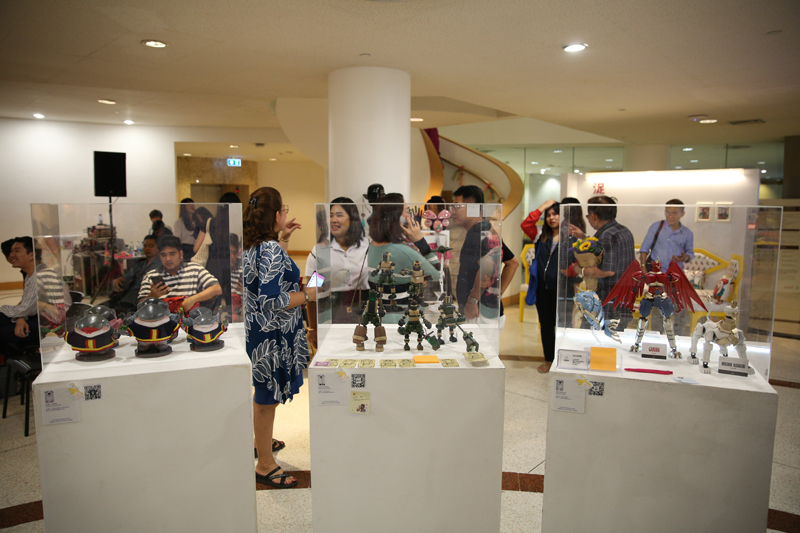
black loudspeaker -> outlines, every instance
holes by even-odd
[[[94,151],[94,174],[95,196],[106,197],[127,197],[126,184],[126,153],[104,152]]]

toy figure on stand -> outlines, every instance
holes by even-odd
[[[373,276],[377,276],[376,283],[380,297],[382,298],[384,293],[389,292],[388,300],[390,300],[389,311],[397,310],[394,300],[396,300],[396,281],[394,275],[394,271],[395,263],[391,261],[391,253],[385,252],[379,266],[372,273]]]
[[[608,321],[605,320],[603,308],[599,298],[595,291],[579,291],[574,297],[575,307],[575,312],[586,320],[591,329],[592,333],[599,342],[602,342],[596,337],[596,332],[602,330],[607,336],[620,343],[622,342],[618,333],[614,330],[618,327],[620,320],[616,319]]]
[[[221,320],[219,312],[213,315],[210,309],[203,307],[198,307],[189,313],[189,317],[182,320],[183,329],[187,333],[187,337],[192,351],[213,351],[224,347],[224,342],[220,337],[227,329],[227,325]],[[182,308],[178,313],[182,316]]]
[[[398,321],[398,333],[404,336],[404,350],[409,351],[409,338],[412,333],[417,333],[417,350],[423,350],[422,339],[425,338],[430,344],[436,351],[440,346],[438,340],[432,333],[428,334],[424,328],[431,328],[432,324],[428,321],[420,311],[418,303],[414,299],[410,299],[408,308],[404,313],[403,317]],[[406,324],[406,317],[409,319]]]
[[[358,312],[360,316],[359,323],[356,327],[353,336],[353,341],[356,345],[357,351],[362,351],[365,349],[364,342],[368,339],[367,332],[367,325],[371,323],[374,327],[376,346],[376,352],[383,352],[387,339],[385,329],[382,325],[382,317],[386,314],[383,307],[383,303],[380,297],[380,293],[376,291],[370,290],[367,300],[363,304]]]
[[[125,321],[130,334],[138,341],[138,347],[135,353],[137,357],[147,358],[160,357],[168,354],[173,350],[168,344],[177,336],[181,321],[181,315],[174,313],[170,313],[169,304],[157,298],[148,298],[141,302],[135,314],[128,317]]]
[[[406,276],[410,276],[410,283],[408,291],[409,295],[412,299],[416,300],[418,304],[424,307],[428,307],[423,301],[423,293],[427,283],[426,278],[430,280],[430,276],[426,277],[424,272],[422,269],[420,261],[415,261],[412,269],[404,269],[400,271],[400,274]]]
[[[115,357],[114,349],[118,344],[119,333],[118,329],[121,322],[116,316],[115,312],[106,306],[97,306],[86,311],[83,317],[79,318],[71,331],[67,332],[65,340],[77,352],[76,359],[80,361],[91,362],[107,360]]]
[[[422,215],[424,218],[424,223],[427,228],[432,229],[437,234],[449,226],[451,214],[447,209],[442,209],[438,214],[433,212],[432,210],[426,210]]]
[[[710,355],[713,348],[712,342],[719,346],[721,356],[728,357],[728,346],[734,346],[739,357],[747,362],[745,339],[744,333],[737,327],[738,308],[726,306],[724,311],[726,316],[718,322],[708,320],[704,323],[698,323],[691,337],[691,349],[689,362],[696,365],[700,363],[696,355],[699,338],[704,338],[703,355],[703,362],[700,372],[709,375],[711,371],[709,367]],[[754,370],[748,363],[748,374],[754,374]]]
[[[466,322],[466,318],[460,314],[456,306],[453,301],[453,296],[448,294],[444,299],[442,303],[439,307],[439,316],[436,327],[438,336],[438,341],[443,344],[442,332],[449,327],[450,336],[449,338],[450,342],[457,342],[457,338],[454,333],[457,326]]]
[[[653,308],[658,309],[664,319],[664,326],[670,348],[670,357],[680,359],[681,355],[677,350],[674,332],[674,313],[682,311],[686,306],[694,312],[693,300],[706,310],[700,298],[676,262],[671,262],[667,272],[661,272],[661,262],[656,258],[652,262],[651,270],[644,274],[639,262],[634,260],[618,282],[612,289],[602,305],[606,305],[614,299],[613,309],[622,306],[633,312],[635,300],[643,294],[644,286],[647,285],[647,291],[641,299],[639,311],[640,315],[638,323],[636,340],[629,350],[635,353],[639,351],[647,322]]]

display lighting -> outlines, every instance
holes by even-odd
[[[275,161],[278,159],[274,158],[269,158],[269,161]]]
[[[108,99],[100,99],[99,98],[98,103],[109,105],[115,105],[116,103],[116,101]]]
[[[199,183],[201,181],[198,179],[197,178],[196,183]]]
[[[561,153],[564,151],[559,149],[557,150],[552,151],[555,153]]]
[[[167,45],[167,43],[161,41],[153,40],[142,40],[141,43],[142,44],[149,47],[154,48],[165,48]]]
[[[598,173],[590,172],[586,174],[586,181],[590,183],[603,183],[607,189],[612,188],[647,188],[662,187],[665,182],[673,186],[679,187],[683,186],[687,187],[699,185],[727,185],[743,181],[745,177],[742,169],[707,170],[688,170],[684,172],[676,167],[676,171],[659,171],[660,179],[645,178],[642,172],[607,172]]]
[[[760,161],[756,164],[763,165],[767,163],[764,161]]]
[[[231,143],[230,148],[236,149],[240,147],[237,145],[232,144]]]
[[[34,115],[33,113],[34,118],[39,119],[44,119],[45,117],[45,115],[39,113],[35,113]]]
[[[767,173],[767,170],[763,169],[761,171],[762,175],[763,174]]]
[[[124,124],[128,125],[132,125],[136,123],[135,122],[131,120],[126,120],[125,119]]]
[[[701,124],[712,124],[717,122],[717,119],[703,119],[698,121]]]
[[[540,164],[536,161],[532,161],[531,164],[536,165]]]
[[[685,152],[688,152],[693,151],[693,148],[689,147],[681,149]]]
[[[192,155],[191,153],[184,153],[183,156],[188,157]]]
[[[605,159],[606,162],[613,162],[613,159]]]
[[[413,122],[421,122],[424,120],[421,118],[410,118],[410,121]]]
[[[694,160],[690,160],[691,163],[697,163],[700,161],[695,159]]]
[[[541,174],[545,174],[546,170],[547,169],[541,169],[540,172]]]
[[[567,45],[563,47],[564,51],[572,53],[582,51],[587,48],[588,45],[584,43],[575,43],[573,44]]]

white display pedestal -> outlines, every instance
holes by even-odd
[[[33,387],[45,528],[50,533],[62,531],[257,531],[257,524],[252,444],[251,366],[242,344],[243,327],[235,323],[223,337],[225,348],[214,352],[191,352],[183,331],[172,344],[173,354],[152,360],[134,357],[135,339],[123,336],[114,359],[92,363],[76,361],[70,346],[66,345],[47,363]],[[80,421],[45,425],[43,404],[47,392],[74,385],[83,393],[85,386],[101,385],[101,399],[79,399]]]
[[[345,368],[346,374],[365,374],[365,388],[350,389],[350,382],[344,384],[349,403],[350,390],[371,393],[369,414],[352,414],[348,405],[319,406],[319,376],[324,375],[327,383],[336,378],[334,369],[313,365],[309,367],[313,528],[316,533],[343,532],[372,532],[449,531],[491,533],[500,530],[504,391],[504,367],[487,343],[485,351],[479,329],[471,329],[491,364],[482,368],[471,368],[463,357],[464,342],[448,343],[435,352],[426,342],[424,351],[405,352],[396,340],[397,334],[388,325],[389,342],[385,352],[375,353],[371,327],[367,351],[357,352],[352,342],[353,326],[332,326],[315,360],[376,358],[376,368]],[[440,358],[455,358],[460,368],[444,368],[439,364],[418,365],[414,368],[380,368],[380,359],[396,359],[435,354]]]
[[[586,396],[585,414],[551,410],[548,418],[546,472],[542,527],[544,533],[571,531],[657,532],[698,531],[752,532],[766,530],[777,408],[777,393],[759,373],[745,378],[716,373],[718,352],[712,352],[712,375],[700,374],[698,367],[683,360],[654,361],[629,352],[630,339],[624,338],[618,353],[618,372],[571,371],[553,367],[550,380],[551,392],[557,380],[573,379],[580,373],[590,380],[604,382],[603,396]],[[587,330],[568,330],[561,347],[590,346]],[[633,367],[674,371],[673,375],[640,374],[620,370]],[[677,383],[672,376],[690,377],[699,384]]]

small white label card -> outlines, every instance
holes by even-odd
[[[680,376],[672,376],[672,379],[677,382],[681,383],[690,384],[698,384],[699,382],[694,379],[690,377]]]
[[[73,382],[69,386],[53,387],[43,391],[41,399],[42,403],[43,421],[44,425],[57,424],[71,422],[76,422],[81,420],[81,406],[84,395]]]
[[[370,392],[359,392],[351,391],[350,404],[350,412],[356,414],[369,414],[370,410]]]
[[[340,378],[337,372],[319,372],[316,376],[311,378],[312,386],[316,387],[317,392],[316,397],[316,405],[328,406],[337,405],[346,405],[348,400],[347,397],[348,388],[345,383]]]
[[[562,349],[558,349],[558,361],[557,368],[580,370],[589,370],[589,351]]]
[[[641,348],[641,356],[644,358],[659,359],[666,360],[668,356],[668,348],[666,344],[657,343],[643,342]]]
[[[749,364],[748,360],[743,358],[727,357],[720,356],[719,361],[718,373],[747,377],[749,374]]]
[[[583,414],[585,409],[586,391],[585,385],[579,383],[579,379],[584,376],[563,376],[563,380],[561,377],[555,377],[551,386],[550,405],[552,410]],[[591,388],[591,383],[588,387]],[[584,377],[583,381],[586,381]]]

